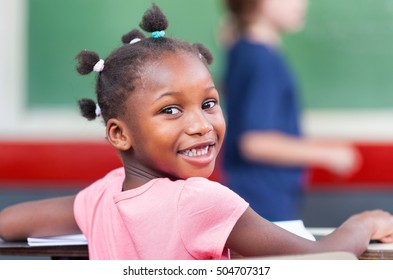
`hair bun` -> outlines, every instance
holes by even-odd
[[[94,68],[94,67],[100,60],[100,59],[97,53],[92,51],[90,51],[84,50],[77,54],[76,58],[78,61],[77,72],[82,75],[86,75],[92,72]]]
[[[148,32],[161,31],[165,31],[168,27],[168,21],[166,17],[162,12],[159,7],[155,4],[153,4],[151,8],[145,12],[145,13],[142,18],[142,20],[139,26],[144,30]]]
[[[140,31],[136,29],[133,29],[128,33],[122,36],[122,42],[125,44],[130,44],[132,40],[137,39],[144,39],[145,37],[145,35]]]
[[[97,116],[96,111],[96,103],[91,99],[84,98],[79,100],[78,103],[80,109],[81,115],[90,121],[90,120],[94,120]]]

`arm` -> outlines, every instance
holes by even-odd
[[[262,218],[249,207],[235,225],[226,242],[226,246],[240,254],[246,257],[269,255],[296,254],[314,253],[332,251],[346,251],[354,253],[358,256],[362,254],[366,249],[370,239],[377,239],[383,242],[393,242],[393,216],[386,212],[378,210],[364,212],[351,217],[331,234],[320,240],[315,242],[297,236],[277,226]]]
[[[0,238],[7,240],[23,240],[30,236],[35,237],[80,233],[79,229],[74,218],[73,207],[75,196],[66,196],[64,197],[54,198],[34,201],[21,203],[3,209],[0,213]]]
[[[348,144],[330,141],[326,141],[303,138],[297,138],[278,132],[249,132],[241,137],[239,145],[242,153],[245,158],[251,161],[263,162],[267,162],[280,165],[291,166],[316,166],[330,171],[339,175],[351,174],[360,166],[360,154],[353,147]]]

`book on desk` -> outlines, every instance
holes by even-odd
[[[78,245],[87,245],[87,241],[86,237],[82,234],[74,234],[70,235],[65,235],[46,237],[42,237],[38,238],[34,237],[29,237],[27,238],[27,242],[29,246],[57,246]]]

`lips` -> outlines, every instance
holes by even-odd
[[[199,169],[201,168],[210,168],[214,167],[214,164],[216,156],[215,147],[216,143],[214,140],[205,142],[189,146],[185,149],[179,151],[178,153],[184,161],[184,162],[193,166]],[[197,174],[201,177],[202,175]],[[211,172],[209,170],[209,175]]]
[[[193,145],[188,146],[187,148],[179,151],[178,153],[185,156],[190,157],[201,157],[209,155],[211,148],[211,147],[215,146],[216,142],[212,140],[211,140],[209,141],[208,141],[197,143]]]
[[[208,144],[207,146],[199,148],[195,148],[184,150],[180,152],[182,154],[191,157],[203,156],[208,154],[208,151],[210,146]]]

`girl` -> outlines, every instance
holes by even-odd
[[[300,116],[301,112],[295,80],[280,50],[281,36],[286,32],[296,32],[303,26],[308,0],[224,0],[231,17],[224,30],[226,31],[225,41],[229,49],[224,81],[227,105],[228,127],[224,156],[224,164],[228,186],[247,200],[255,211],[267,219],[273,221],[297,219],[299,206],[306,177],[305,168],[311,166],[317,166],[341,176],[351,175],[358,167],[360,158],[357,151],[347,144],[330,141],[324,141],[303,137],[300,126]]]
[[[153,33],[151,38],[144,38],[140,32],[135,30],[123,37],[125,45],[115,50],[105,60],[101,60],[95,52],[83,51],[77,56],[79,61],[78,72],[85,75],[93,71],[99,72],[96,89],[98,106],[90,99],[80,100],[81,113],[90,120],[101,114],[105,122],[108,140],[119,152],[125,167],[113,171],[76,195],[19,204],[3,210],[0,214],[0,236],[7,240],[23,239],[29,236],[42,236],[83,232],[89,241],[89,258],[94,259],[228,259],[230,248],[245,256],[256,256],[344,250],[360,254],[365,250],[370,238],[388,242],[392,241],[393,220],[390,214],[378,210],[359,214],[352,217],[333,233],[320,241],[314,242],[300,238],[278,227],[256,214],[242,198],[224,186],[206,179],[213,171],[215,160],[222,144],[225,131],[225,124],[219,103],[219,96],[207,66],[212,60],[209,51],[200,44],[193,45],[163,36],[168,22],[157,6],[153,6],[144,16],[140,25],[145,31]]]

